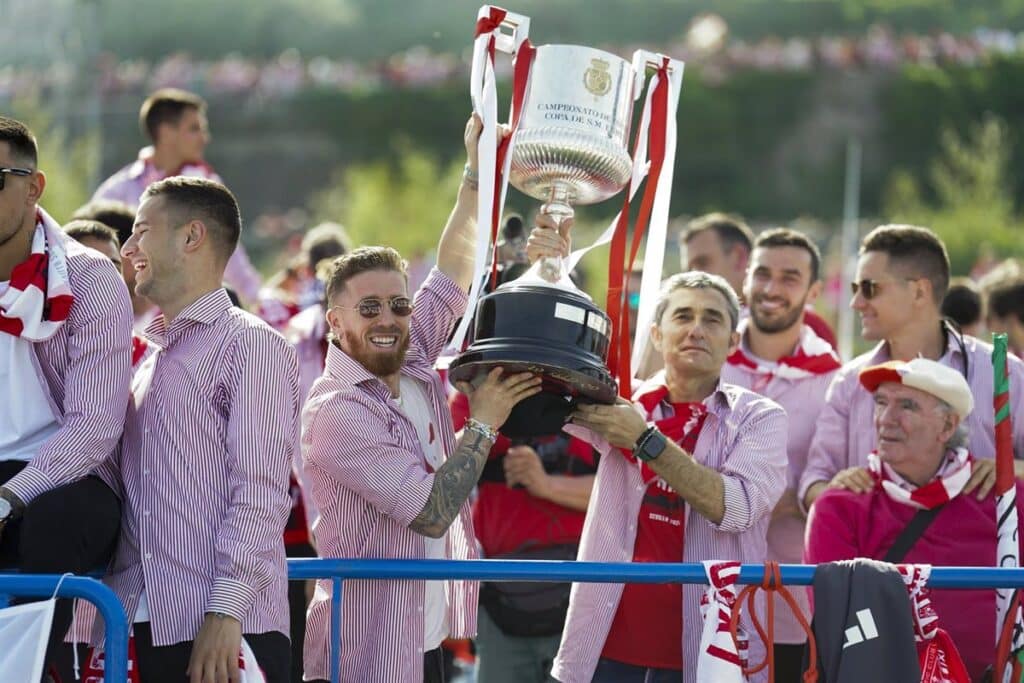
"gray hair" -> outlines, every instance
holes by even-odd
[[[663,281],[657,300],[654,316],[655,324],[659,323],[667,308],[670,297],[676,291],[682,289],[710,289],[718,291],[726,299],[731,325],[731,329],[734,333],[738,327],[740,305],[737,295],[729,283],[723,277],[701,271],[688,271],[670,277]]]

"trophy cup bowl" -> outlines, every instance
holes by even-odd
[[[613,404],[618,393],[616,383],[606,366],[612,321],[588,296],[573,285],[560,258],[539,260],[526,274],[478,300],[470,346],[452,362],[448,373],[453,381],[473,381],[499,365],[506,373],[531,372],[542,376],[542,392],[517,404],[500,432],[514,438],[558,433],[577,402]],[[545,202],[541,210],[561,221],[573,214],[572,206],[602,201],[621,191],[630,180],[633,163],[627,151],[635,78],[631,63],[615,55],[599,50],[580,46],[547,45],[536,50],[520,122],[514,134],[509,179],[512,185],[527,195]]]

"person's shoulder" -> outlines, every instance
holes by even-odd
[[[729,407],[734,413],[748,414],[761,413],[775,413],[786,414],[780,403],[740,385],[722,381],[719,385],[718,390],[724,396]]]
[[[386,420],[386,407],[355,385],[347,385],[327,375],[322,375],[313,384],[302,410],[303,431],[308,434],[325,430],[333,434],[341,432],[354,433],[366,429],[370,429]]]
[[[240,308],[233,306],[226,312],[225,321],[230,329],[229,337],[236,343],[248,351],[266,350],[287,355],[294,354],[294,347],[283,335],[257,316]]]
[[[127,297],[127,288],[117,268],[109,258],[63,234],[59,233],[65,252],[65,261],[68,273],[68,280],[74,296],[80,300],[95,297],[107,298],[113,290],[123,290]]]

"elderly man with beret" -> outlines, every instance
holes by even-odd
[[[894,561],[918,564],[966,566],[994,566],[996,562],[995,493],[961,494],[976,462],[967,449],[966,419],[975,405],[969,385],[959,371],[929,359],[917,358],[908,362],[893,361],[865,368],[858,374],[861,385],[873,395],[877,449],[868,456],[868,470],[874,484],[867,493],[835,487],[826,490],[811,509],[807,530],[805,562],[817,563],[859,558],[883,559],[913,518],[927,510],[938,510],[902,556]],[[941,626],[948,631],[963,658],[973,680],[980,680],[995,648],[995,611],[993,590],[933,590],[930,596]],[[1018,516],[1024,515],[1024,487],[1017,481]]]

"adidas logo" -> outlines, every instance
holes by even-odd
[[[870,609],[863,609],[856,613],[858,624],[850,627],[846,629],[846,640],[843,646],[844,651],[848,647],[861,643],[867,640],[876,639],[879,635],[877,627]]]

